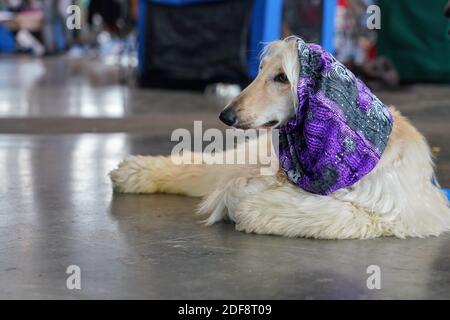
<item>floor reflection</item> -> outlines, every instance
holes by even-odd
[[[29,116],[41,116],[58,117],[62,116],[95,117],[101,116],[106,117],[122,117],[125,113],[125,104],[128,88],[113,82],[106,85],[94,86],[88,73],[91,66],[87,63],[62,58],[56,59],[35,59],[25,57],[21,59],[0,59],[0,116],[20,117]],[[103,76],[107,78],[108,74],[106,69]]]

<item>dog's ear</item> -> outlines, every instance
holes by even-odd
[[[289,36],[283,39],[284,42],[291,42],[293,41],[298,42],[296,41],[301,40],[304,41],[301,38],[295,35],[290,35],[292,36]]]
[[[298,41],[303,41],[302,39],[296,36],[291,36],[284,39],[285,43],[286,43],[289,50],[286,53],[283,60],[283,69],[290,83],[291,87],[291,92],[294,112],[296,112],[298,106],[297,89],[298,82],[299,76],[301,72],[301,62],[299,58],[299,48]]]

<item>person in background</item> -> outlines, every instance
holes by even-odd
[[[385,57],[377,55],[376,49],[377,39],[377,32],[368,28],[367,23],[368,18],[367,9],[370,5],[376,4],[376,0],[338,0],[335,25],[335,39],[336,57],[354,72],[366,81],[381,83],[389,88],[396,88],[399,84],[399,76],[393,64]]]
[[[45,54],[45,49],[41,41],[41,32],[43,24],[43,10],[39,1],[27,0],[10,0],[6,1],[2,1],[2,7],[11,14],[11,19],[4,22],[4,27],[12,34],[16,44],[16,49],[24,51],[30,51],[34,54],[39,56]]]
[[[21,51],[29,51],[38,56],[45,54],[52,54],[64,51],[66,44],[64,22],[65,11],[67,6],[71,4],[72,0],[10,0],[6,1],[2,0],[2,5],[7,11],[11,13],[12,18],[4,24],[7,29],[14,34],[16,42],[17,49]]]

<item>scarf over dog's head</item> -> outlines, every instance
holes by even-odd
[[[315,194],[328,195],[339,189],[350,186],[366,175],[376,166],[386,146],[393,124],[393,118],[387,107],[348,69],[320,46],[306,43],[302,39],[297,39],[300,72],[297,89],[298,105],[296,115],[280,128],[279,160],[290,181],[305,190]]]

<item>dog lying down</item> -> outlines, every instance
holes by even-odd
[[[227,218],[234,221],[237,230],[252,233],[327,239],[365,239],[383,236],[410,237],[437,236],[450,229],[450,211],[447,198],[433,182],[433,165],[429,147],[423,136],[394,107],[387,107],[371,93],[369,89],[346,68],[318,45],[308,44],[296,36],[269,43],[262,54],[259,73],[255,80],[222,111],[219,118],[226,124],[240,129],[259,128],[279,128],[279,152],[274,156],[279,164],[279,172],[273,175],[261,175],[260,165],[175,164],[173,158],[160,156],[131,156],[125,160],[110,174],[115,191],[127,193],[172,193],[204,198],[198,211],[208,216],[206,224],[211,224]],[[266,134],[223,152],[237,154],[251,149],[248,144],[272,142],[272,135]],[[189,155],[192,160],[203,155],[193,153]]]

